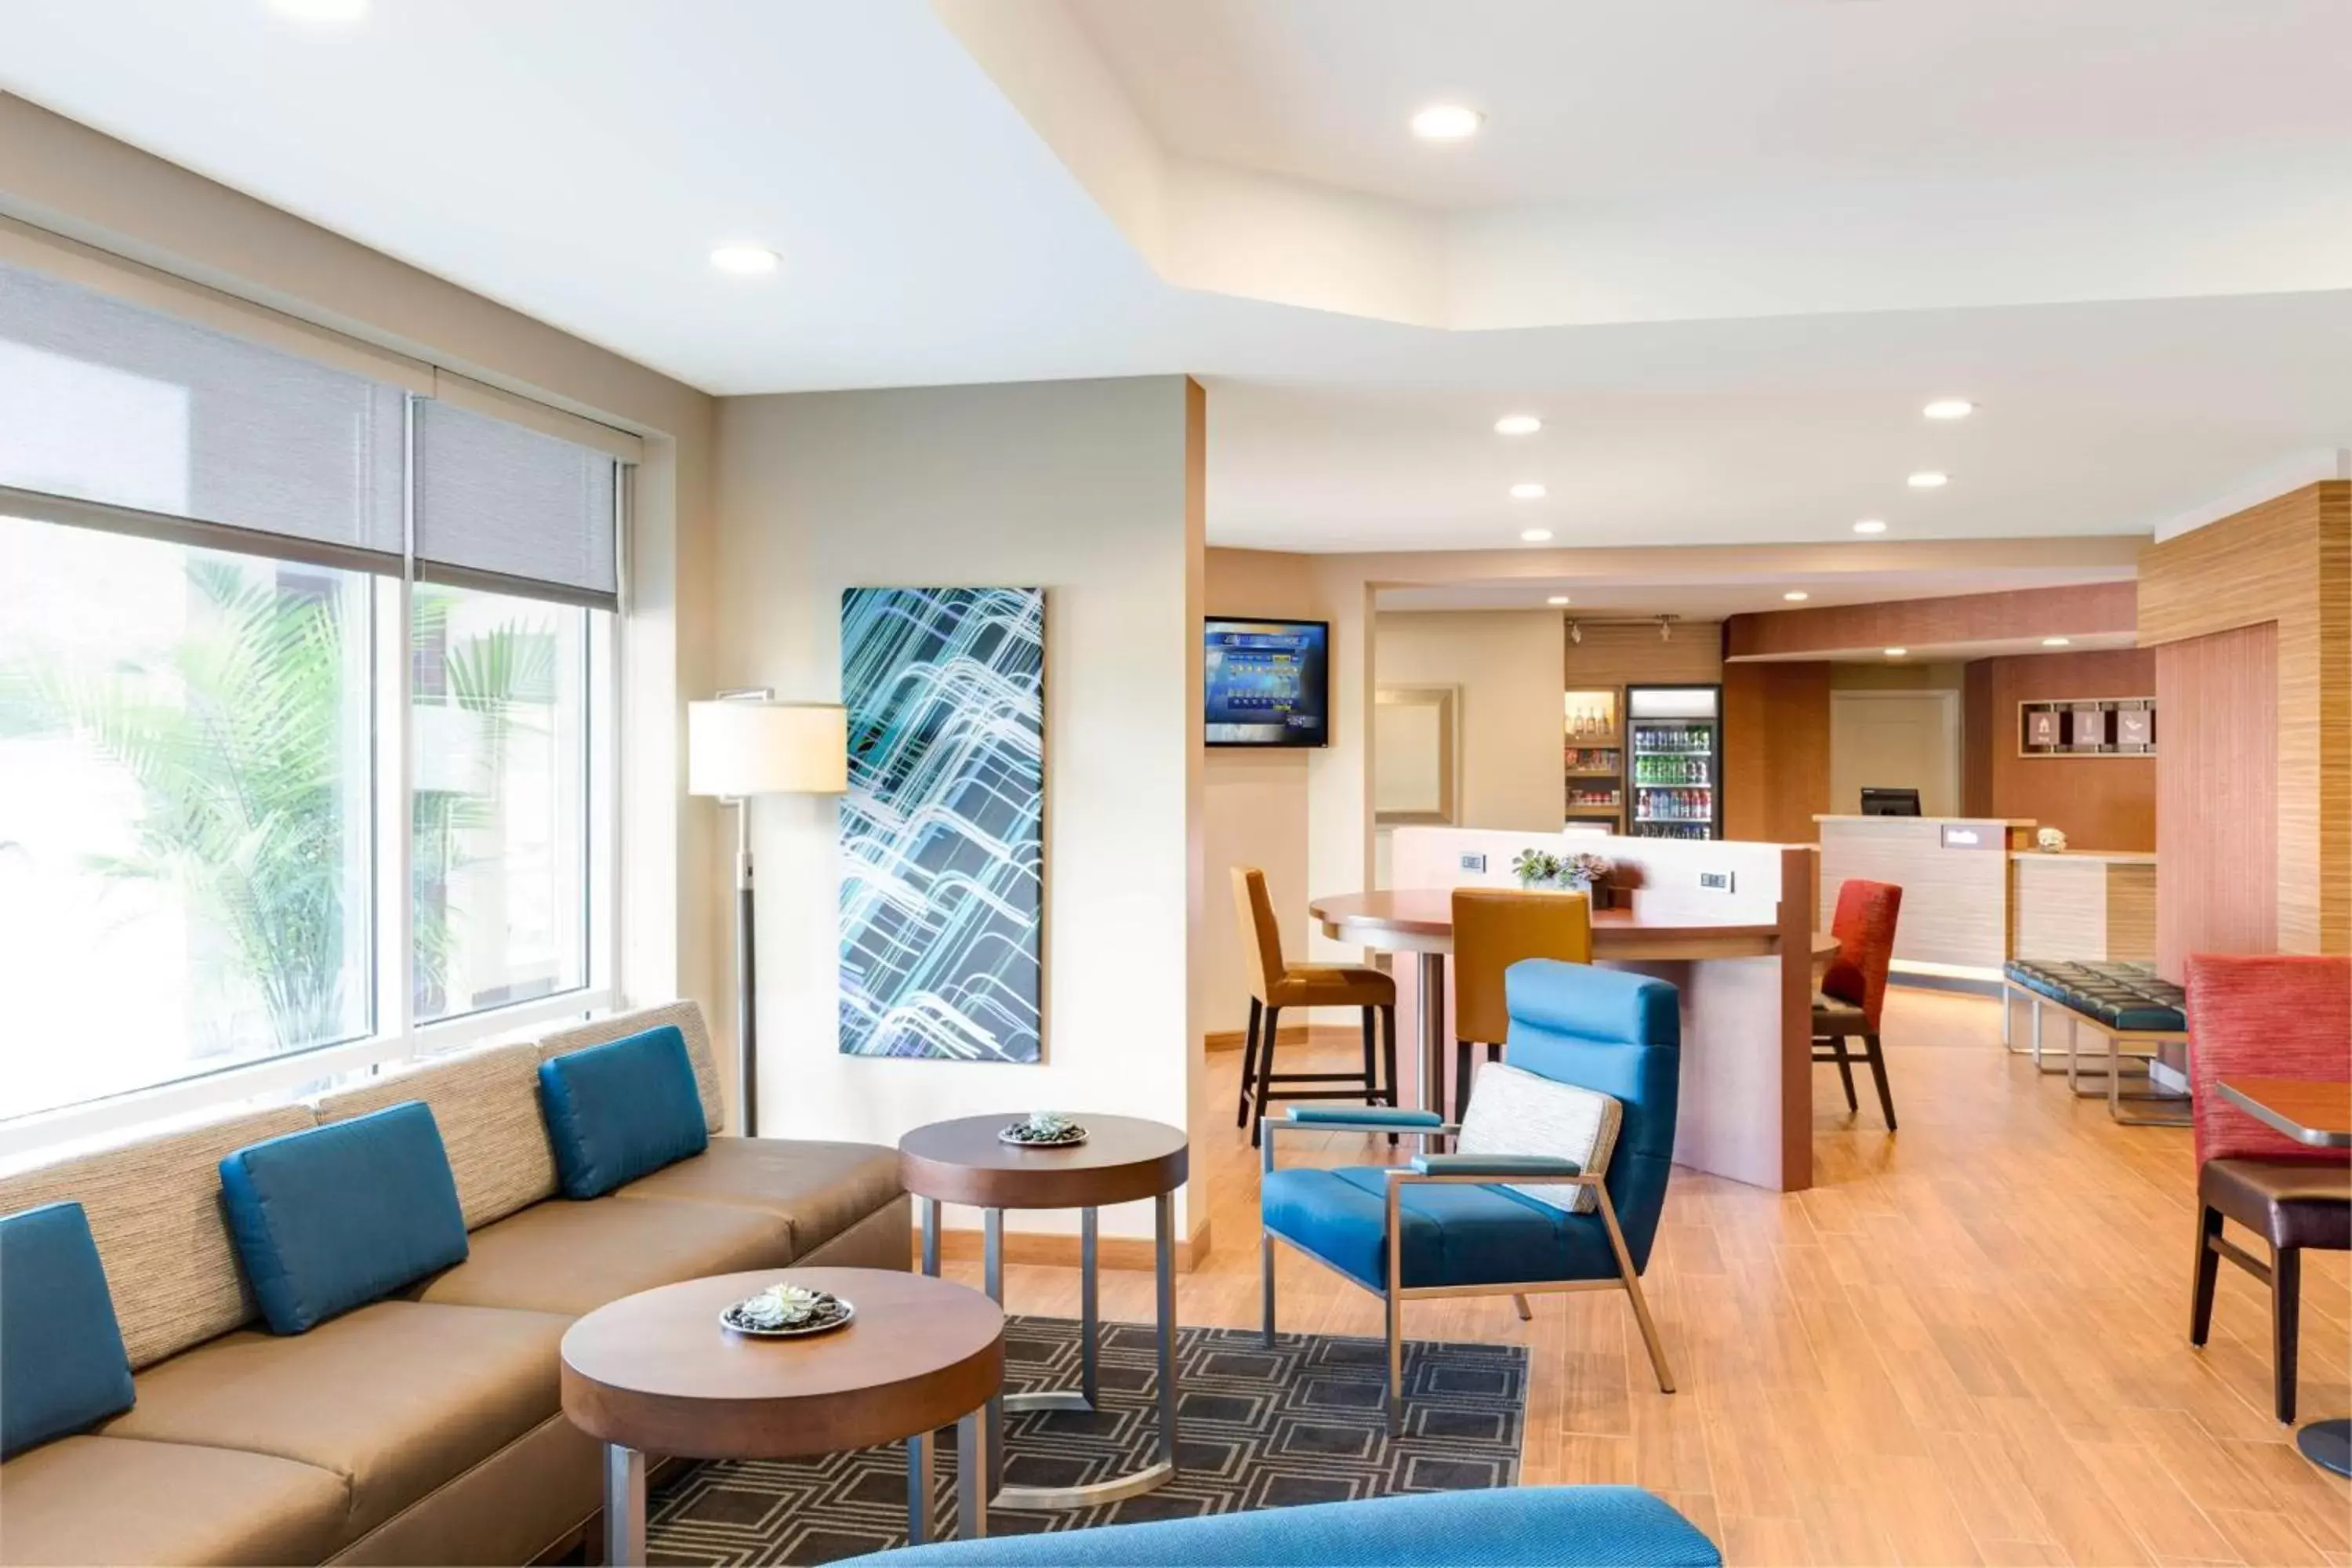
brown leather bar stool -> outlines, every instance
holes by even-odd
[[[1231,873],[1253,992],[1236,1126],[1250,1125],[1254,1147],[1261,1136],[1255,1121],[1275,1100],[1361,1099],[1369,1105],[1397,1105],[1396,989],[1390,974],[1366,964],[1290,965],[1283,958],[1278,926],[1261,869],[1235,866]],[[1276,1074],[1272,1071],[1280,1012],[1288,1007],[1353,1006],[1362,1012],[1363,1067],[1360,1074]],[[1384,1027],[1385,1089],[1376,1059],[1375,1015]],[[1320,1089],[1276,1089],[1280,1084],[1331,1086]]]
[[[1474,1044],[1486,1044],[1487,1061],[1498,1060],[1510,1030],[1504,973],[1524,959],[1545,958],[1581,963],[1591,963],[1592,941],[1590,895],[1580,892],[1456,889],[1452,895],[1455,1057],[1452,1120],[1461,1121],[1469,1103]]]
[[[1903,889],[1899,886],[1851,879],[1842,884],[1832,931],[1841,943],[1839,954],[1831,961],[1813,1002],[1811,1024],[1812,1061],[1837,1065],[1850,1111],[1859,1110],[1852,1068],[1856,1061],[1867,1065],[1873,1075],[1885,1125],[1890,1132],[1897,1130],[1879,1030]],[[1852,1052],[1847,1042],[1858,1037],[1864,1047],[1860,1056]]]

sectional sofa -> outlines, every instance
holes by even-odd
[[[696,1276],[792,1264],[908,1268],[911,1223],[893,1151],[872,1145],[713,1137],[706,1152],[588,1202],[562,1199],[538,1093],[541,1060],[667,1024],[683,1032],[709,1130],[720,1128],[719,1075],[702,1017],[693,1004],[674,1004],[416,1068],[311,1101],[257,1110],[0,1178],[0,1215],[69,1200],[85,1208],[134,1374],[135,1405],[85,1434],[57,1438],[0,1464],[0,1563],[521,1563],[565,1549],[599,1510],[599,1454],[558,1409],[558,1344],[573,1318],[623,1295]],[[415,1100],[426,1103],[439,1127],[468,1233],[466,1260],[402,1291],[286,1338],[263,1330],[222,1210],[218,1162],[248,1144]]]

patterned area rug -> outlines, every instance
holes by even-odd
[[[1408,1401],[1405,1436],[1387,1439],[1382,1407],[1383,1346],[1378,1340],[1284,1334],[1269,1351],[1255,1331],[1185,1328],[1179,1330],[1180,1474],[1158,1490],[1118,1503],[1059,1513],[992,1510],[991,1533],[1008,1534],[1395,1494],[1515,1485],[1517,1474],[1528,1374],[1526,1352],[1513,1345],[1408,1342],[1404,1371]],[[812,1564],[905,1543],[905,1447],[897,1445],[803,1461],[713,1461],[691,1467],[664,1484],[650,1501],[649,1557],[655,1564]],[[1151,1327],[1107,1324],[1099,1370],[1104,1408],[1092,1415],[1037,1412],[1007,1417],[1005,1481],[1036,1487],[1083,1484],[1145,1468],[1156,1456]],[[1078,1324],[1068,1320],[1013,1317],[1007,1326],[1007,1390],[1077,1386]],[[935,1539],[953,1535],[955,1461],[951,1432],[937,1443]]]

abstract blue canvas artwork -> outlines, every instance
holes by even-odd
[[[849,792],[841,804],[840,1050],[848,1055],[1031,1063],[1040,1060],[1045,596],[1043,589],[856,588],[843,594],[843,700],[848,710]]]

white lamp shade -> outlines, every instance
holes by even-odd
[[[843,794],[847,788],[846,709],[831,704],[788,704],[757,700],[720,700],[688,703],[688,792],[693,795],[739,798],[765,794]]]

